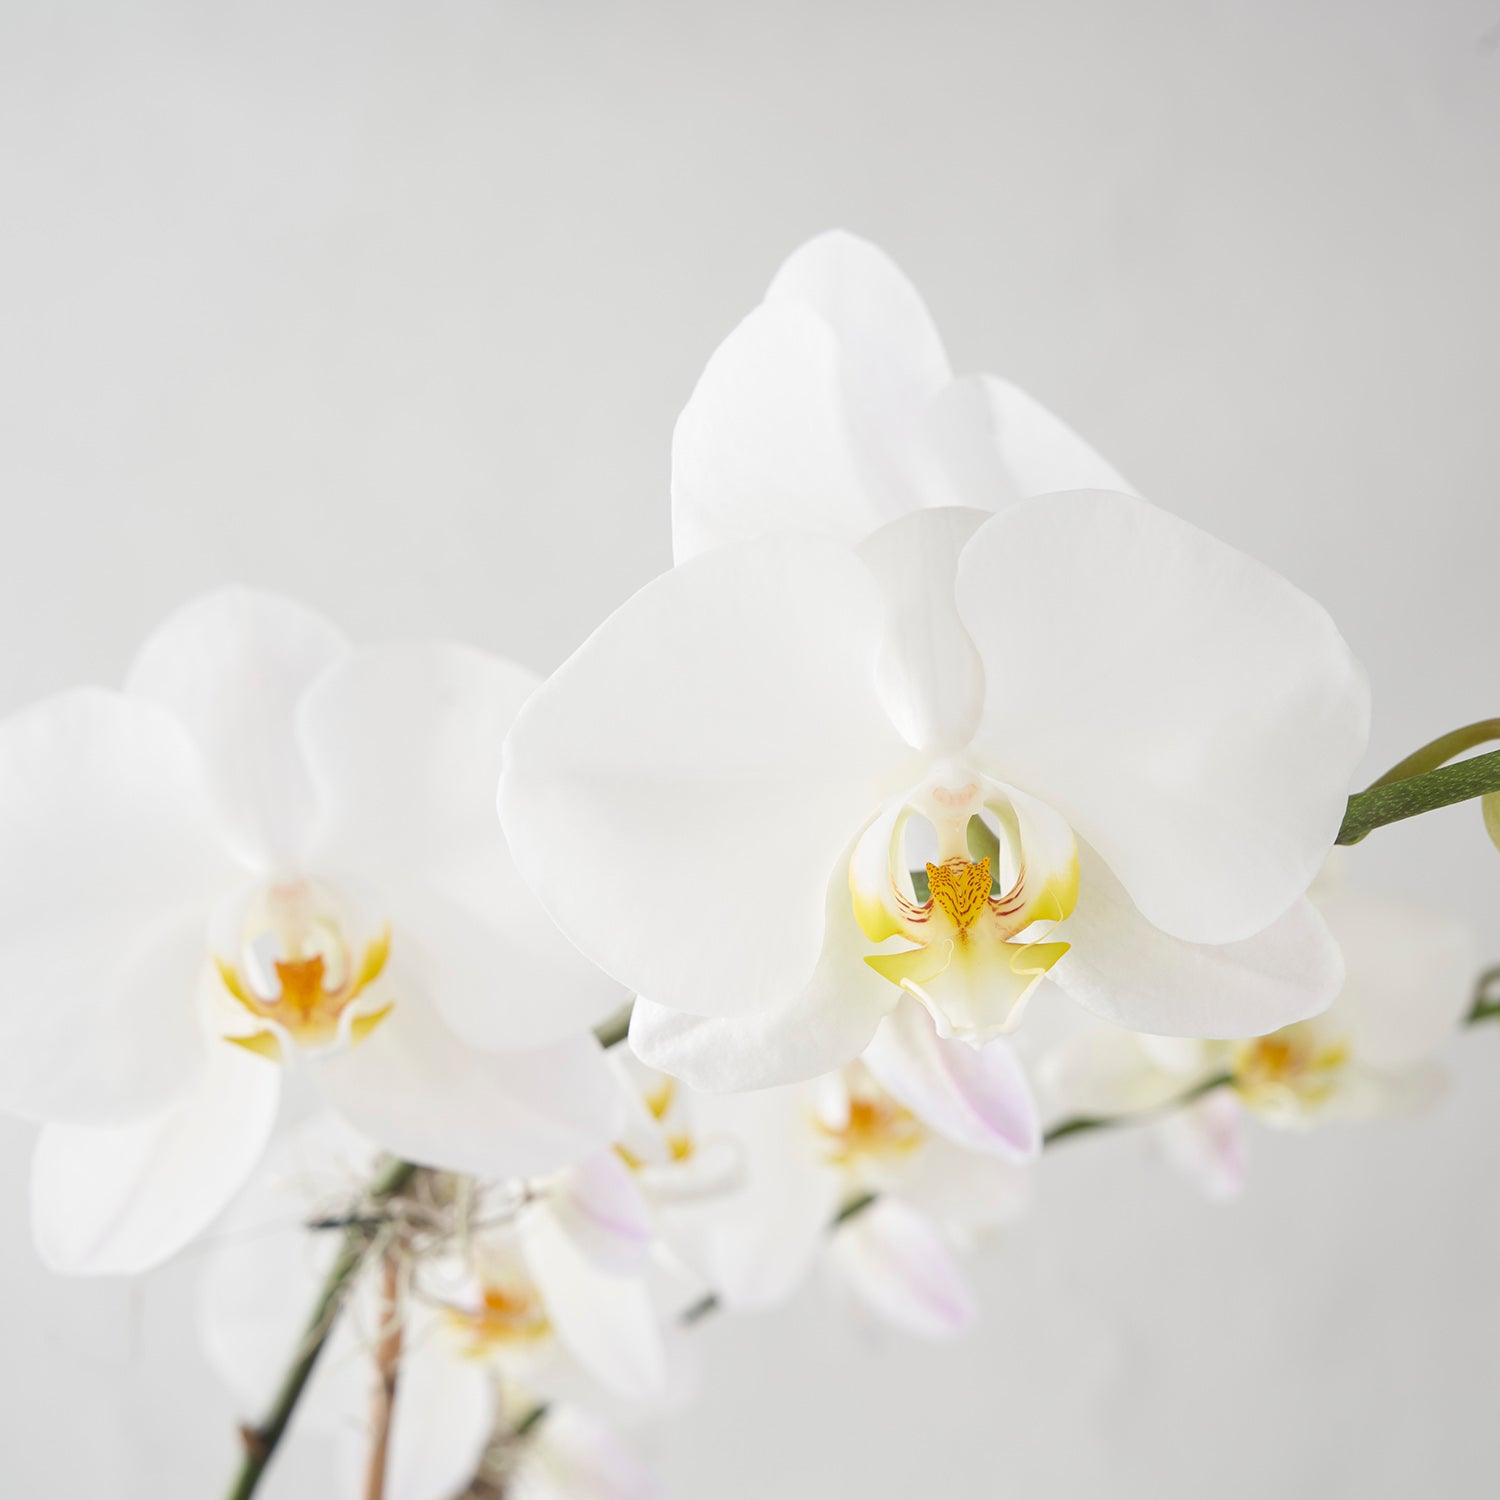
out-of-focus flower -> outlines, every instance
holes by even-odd
[[[1004,1042],[977,1049],[939,1037],[924,1009],[907,1000],[887,1022],[862,1059],[817,1080],[742,1094],[699,1094],[667,1076],[640,1075],[640,1092],[648,1107],[624,1151],[651,1197],[661,1248],[688,1266],[730,1310],[771,1305],[790,1295],[819,1261],[826,1260],[865,1305],[896,1325],[933,1337],[958,1332],[973,1316],[972,1299],[954,1253],[979,1233],[1010,1220],[1024,1205],[1030,1180],[1025,1164],[1039,1149],[1034,1111],[1016,1111],[1015,1058]]]
[[[1468,1010],[1478,961],[1476,938],[1464,923],[1446,914],[1348,887],[1333,861],[1310,892],[1343,952],[1347,975],[1339,996],[1323,1014],[1262,1036],[1236,1040],[1168,1039],[1137,1035],[1115,1027],[1093,1028],[1070,1039],[1043,1060],[1039,1072],[1047,1113],[1053,1117],[1125,1115],[1167,1107],[1221,1075],[1233,1081],[1164,1116],[1153,1128],[1166,1157],[1213,1198],[1231,1198],[1242,1189],[1248,1163],[1247,1114],[1278,1128],[1305,1129],[1333,1120],[1362,1120],[1414,1112],[1432,1101],[1445,1081],[1438,1055]]]
[[[631,1500],[656,1492],[635,1458],[583,1407],[656,1396],[665,1379],[662,1322],[642,1281],[600,1268],[550,1225],[523,1184],[485,1185],[433,1173],[407,1201],[387,1206],[391,1227],[376,1244],[343,1306],[301,1405],[299,1421],[335,1437],[347,1494],[360,1496],[369,1452],[375,1349],[396,1319],[402,1332],[385,1493],[393,1500],[447,1500],[483,1467],[502,1467],[508,1493],[548,1498],[580,1494]],[[305,1332],[305,1321],[342,1238],[338,1228],[308,1232],[307,1223],[323,1214],[337,1221],[371,1176],[375,1150],[328,1115],[305,1123],[279,1140],[225,1218],[200,1284],[200,1327],[209,1360],[251,1412],[265,1405]],[[399,1269],[397,1310],[386,1303],[382,1281],[388,1257]],[[541,1404],[547,1414],[522,1442],[506,1436]]]
[[[678,567],[628,600],[527,704],[508,739],[499,807],[520,868],[577,945],[638,994],[631,1041],[642,1056],[705,1088],[752,1088],[814,1076],[854,1058],[904,996],[925,1006],[941,1035],[980,1044],[1012,1029],[1045,976],[1106,1018],[1160,1033],[1200,1036],[1265,1032],[1319,1012],[1339,987],[1338,953],[1302,895],[1333,842],[1367,730],[1367,686],[1323,609],[1267,569],[1132,495],[1091,490],[1037,496],[1036,490],[1112,483],[1110,471],[1064,427],[1012,388],[985,377],[954,382],[917,294],[875,249],[832,235],[794,255],[762,306],[715,355],[680,422],[673,454]]]
[[[619,1003],[619,992],[560,937],[516,874],[490,808],[502,737],[534,682],[520,669],[461,645],[415,644],[352,650],[331,624],[288,601],[228,590],[192,602],[162,625],[139,652],[122,692],[80,688],[19,712],[0,726],[0,963],[8,977],[0,1004],[0,1107],[46,1123],[35,1154],[32,1204],[41,1254],[58,1270],[139,1271],[173,1254],[223,1207],[253,1167],[273,1127],[283,1063],[307,1062],[328,1100],[388,1149],[421,1162],[486,1173],[537,1172],[581,1157],[612,1132],[614,1102],[598,1048],[584,1030]]]

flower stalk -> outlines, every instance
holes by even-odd
[[[1364,791],[1350,796],[1336,844],[1354,845],[1380,826],[1500,791],[1500,749],[1448,764],[1454,755],[1500,737],[1500,720],[1485,720],[1440,737],[1399,763]]]
[[[254,1495],[280,1443],[331,1332],[347,1292],[370,1252],[372,1241],[362,1216],[346,1229],[340,1250],[324,1281],[293,1362],[288,1369],[266,1418],[258,1425],[241,1427],[245,1455],[226,1495],[226,1500],[248,1500]],[[420,1169],[410,1162],[393,1159],[381,1170],[366,1194],[372,1204],[385,1203],[403,1191]]]

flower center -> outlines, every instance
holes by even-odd
[[[459,1336],[463,1357],[483,1360],[507,1349],[534,1344],[550,1336],[552,1329],[539,1292],[529,1283],[518,1279],[500,1283],[488,1283],[484,1286],[478,1306],[466,1309],[450,1308],[446,1310],[447,1322]]]
[[[237,1023],[225,1028],[226,1040],[279,1061],[288,1045],[316,1049],[364,1039],[391,1011],[393,1002],[372,1006],[367,993],[386,970],[392,937],[387,926],[363,946],[358,963],[345,935],[346,924],[330,892],[310,880],[269,886],[252,898],[243,919],[237,964],[217,955],[214,960],[225,990],[238,1005]]]
[[[1069,825],[1043,803],[957,764],[944,764],[924,784],[887,805],[858,840],[849,865],[854,917],[872,944],[900,937],[915,946],[867,954],[865,963],[928,1008],[941,1035],[980,1044],[1015,1027],[1037,982],[1068,949],[1068,943],[1046,941],[1052,927],[1072,913],[1078,890],[1077,850]],[[936,840],[938,857],[913,872],[906,851],[907,835],[915,820],[925,820]]]
[[[827,1158],[833,1164],[856,1172],[899,1164],[921,1149],[929,1135],[922,1121],[878,1087],[862,1067],[847,1069],[843,1077],[848,1091],[841,1109],[818,1112],[813,1121]]]
[[[1315,1025],[1304,1021],[1271,1034],[1237,1043],[1231,1056],[1236,1090],[1249,1107],[1267,1115],[1292,1119],[1314,1113],[1335,1095],[1351,1052],[1346,1039],[1329,1037]]]

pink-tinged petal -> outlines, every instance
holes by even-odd
[[[1481,960],[1476,936],[1467,924],[1447,914],[1339,884],[1332,889],[1315,888],[1314,901],[1342,952],[1346,971],[1344,986],[1326,1020],[1331,1032],[1347,1034],[1356,1058],[1370,1068],[1395,1073],[1431,1059],[1454,1034],[1470,1007]]]
[[[1002,1038],[977,1047],[964,1042],[939,1037],[929,1013],[910,998],[884,1019],[862,1059],[883,1088],[929,1126],[959,1146],[1022,1160],[1037,1156],[1042,1145],[1036,1102],[1026,1073],[1010,1044]]]
[[[1249,1145],[1244,1107],[1232,1092],[1223,1088],[1164,1118],[1156,1127],[1157,1140],[1167,1160],[1194,1183],[1212,1201],[1228,1201],[1242,1194],[1247,1174]]]
[[[840,865],[830,883],[826,900],[826,945],[811,980],[790,998],[749,1016],[703,1017],[676,1011],[639,997],[631,1013],[630,1046],[640,1061],[706,1092],[734,1092],[803,1081],[841,1066],[865,1050],[885,1014],[901,999],[900,993],[862,961],[870,946],[854,919],[845,867]]]
[[[667,1375],[661,1327],[643,1278],[606,1271],[584,1252],[549,1205],[543,1202],[524,1208],[517,1222],[525,1264],[543,1299],[548,1319],[566,1349],[608,1390],[626,1396],[646,1397],[661,1392]]]
[[[1175,939],[1149,923],[1097,852],[1079,843],[1080,889],[1076,911],[1053,935],[1071,945],[1050,972],[1050,978],[1072,998],[1105,1019],[1134,1030],[1170,1036],[1220,1038],[1260,1035],[1323,1012],[1339,992],[1345,970],[1337,945],[1311,902],[1300,900],[1260,932],[1244,940],[1222,944],[1194,944]]]
[[[1114,1025],[1096,1025],[1068,1037],[1042,1056],[1037,1068],[1037,1083],[1046,1118],[1053,1123],[1069,1117],[1114,1117],[1150,1111],[1184,1096],[1198,1079],[1213,1072],[1216,1058],[1202,1042],[1193,1044],[1203,1048],[1197,1070],[1190,1072],[1164,1068],[1151,1056],[1144,1037]]]
[[[980,374],[961,377],[939,394],[924,414],[923,435],[951,491],[953,503],[993,512],[1020,499],[1072,490],[1093,489],[1132,494],[1133,488],[1058,417],[1020,388],[996,376]]]
[[[967,1331],[977,1319],[977,1309],[967,1278],[937,1228],[923,1213],[896,1199],[884,1198],[838,1228],[829,1247],[830,1262],[860,1302],[879,1318],[909,1333],[930,1338],[949,1338]]]
[[[861,545],[858,552],[881,583],[888,605],[877,673],[881,692],[891,719],[914,747],[933,752],[961,749],[971,739],[984,702],[984,671],[976,650],[957,611],[954,590],[958,559],[966,543],[986,517],[983,511],[949,508],[914,512],[880,528]]]
[[[464,1045],[444,1024],[419,986],[399,970],[392,977],[393,1009],[361,1042],[317,1061],[317,1078],[326,1098],[350,1123],[392,1153],[423,1165],[484,1176],[536,1176],[582,1161],[612,1141],[620,1116],[618,1094],[598,1043],[588,1034],[534,1049],[489,1054]]]
[[[517,1467],[507,1483],[508,1500],[657,1500],[662,1493],[654,1476],[613,1432],[575,1406],[563,1405],[552,1408],[521,1454]]]
[[[591,1156],[577,1166],[564,1171],[550,1186],[547,1200],[552,1211],[575,1245],[603,1270],[622,1275],[643,1270],[655,1234],[650,1210],[635,1176],[616,1150],[610,1149]]]
[[[202,596],[171,615],[144,643],[127,677],[126,692],[166,707],[188,731],[201,752],[222,827],[237,856],[255,868],[277,873],[295,869],[304,857],[318,817],[315,792],[296,737],[295,718],[300,697],[316,678],[349,650],[343,634],[319,615],[287,599],[230,587]]]
[[[319,868],[354,870],[384,904],[396,948],[430,976],[429,992],[453,1031],[473,1045],[493,1050],[543,1045],[590,1028],[622,1004],[626,995],[562,937],[515,868],[494,811],[504,737],[538,680],[519,667],[466,646],[433,641],[360,649],[331,668],[304,697],[298,717],[299,734],[324,813],[317,856]]]
[[[1101,854],[1150,924],[1188,942],[1229,943],[1263,931],[1306,890],[1333,843],[1368,731],[1368,689],[1363,673],[1323,608],[1270,570],[1137,497],[1080,491],[1022,502],[995,515],[969,541],[958,568],[957,606],[984,663],[987,702],[976,739],[987,772],[1048,802]]]
[[[13,714],[0,725],[0,969],[0,1107],[31,1118],[84,1124],[154,1115],[189,1089],[202,1064],[203,1040],[194,996],[207,957],[204,940],[209,900],[237,878],[211,820],[199,758],[185,732],[164,711],[114,693],[82,688]]]
[[[618,610],[527,703],[508,738],[499,807],[517,864],[565,933],[608,974],[665,1006],[698,1014],[743,1015],[778,1005],[807,985],[825,944],[828,884],[863,821],[892,793],[913,781],[911,751],[890,723],[874,675],[884,608],[878,584],[861,561],[834,543],[784,537],[713,552],[654,581]]]
[[[165,1262],[205,1229],[244,1185],[271,1136],[280,1092],[280,1069],[225,1042],[211,1048],[205,1070],[191,1094],[154,1118],[110,1127],[51,1125],[42,1129],[32,1162],[31,1195],[34,1230],[41,1259],[53,1270],[77,1274],[137,1274]]]

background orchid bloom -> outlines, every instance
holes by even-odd
[[[450,1182],[439,1176],[408,1240],[393,1242],[400,1269],[402,1345],[385,1489],[388,1500],[448,1500],[473,1479],[494,1439],[546,1400],[550,1413],[528,1440],[513,1492],[543,1500],[572,1493],[566,1484],[588,1482],[584,1493],[610,1500],[641,1500],[656,1492],[654,1483],[620,1441],[576,1403],[611,1406],[610,1392],[642,1398],[661,1384],[661,1349],[656,1323],[638,1285],[593,1271],[565,1246],[531,1237],[520,1216],[493,1223],[499,1190],[471,1203],[473,1229],[448,1238],[435,1226],[453,1205]],[[277,1142],[224,1220],[225,1234],[203,1268],[198,1315],[205,1350],[216,1370],[251,1412],[263,1409],[303,1335],[306,1317],[342,1237],[336,1229],[310,1238],[307,1220],[347,1213],[370,1179],[376,1153],[370,1144],[326,1114],[312,1118]],[[337,1442],[343,1492],[355,1500],[365,1493],[375,1347],[392,1316],[382,1300],[380,1255],[374,1255],[361,1273],[312,1377],[299,1420]],[[584,1330],[581,1346],[568,1341],[574,1329]]]
[[[619,1002],[619,992],[560,937],[517,876],[490,810],[500,740],[533,681],[523,670],[458,644],[391,645],[355,651],[319,616],[281,599],[233,590],[210,594],[173,615],[143,646],[121,692],[79,688],[20,712],[0,726],[0,968],[0,1107],[45,1123],[34,1158],[33,1211],[40,1252],[58,1270],[137,1272],[173,1254],[222,1208],[252,1168],[272,1129],[284,1065],[306,1063],[327,1099],[386,1148],[420,1162],[473,1171],[531,1173],[581,1158],[614,1127],[609,1079],[588,1027]]]
[[[628,1151],[644,1181],[652,1185],[662,1241],[730,1310],[765,1307],[789,1297],[820,1261],[828,1264],[867,1308],[907,1330],[939,1337],[969,1325],[974,1305],[954,1251],[977,1233],[1011,1221],[1027,1203],[1030,1179],[1026,1164],[1040,1149],[1034,1115],[1012,1116],[1011,1051],[1003,1045],[974,1050],[959,1046],[951,1071],[886,1041],[871,1047],[862,1060],[811,1082],[736,1094],[697,1094],[668,1076],[651,1079],[642,1088],[660,1137],[654,1148],[644,1121]],[[913,1003],[902,1020],[913,1029],[933,1033],[926,1013]],[[873,1194],[881,1200],[840,1225],[839,1211]]]
[[[1168,1160],[1212,1198],[1232,1198],[1242,1189],[1248,1164],[1247,1115],[1279,1128],[1306,1129],[1332,1120],[1362,1120],[1410,1113],[1432,1102],[1445,1082],[1438,1054],[1468,1013],[1479,956],[1476,938],[1467,925],[1446,914],[1345,885],[1340,861],[1332,861],[1310,892],[1342,951],[1347,973],[1338,999],[1322,1014],[1263,1036],[1236,1040],[1186,1040],[1143,1037],[1115,1027],[1093,1027],[1070,1038],[1042,1060],[1039,1071],[1046,1111],[1052,1118],[1126,1114],[1166,1107],[1211,1079],[1227,1075],[1233,1082],[1165,1115],[1152,1132]]]
[[[1059,422],[987,377],[954,383],[919,298],[880,253],[846,236],[828,236],[793,256],[766,301],[714,357],[678,426],[672,484],[679,565],[623,605],[527,704],[508,739],[499,808],[520,867],[554,917],[585,953],[639,994],[631,1038],[641,1056],[707,1088],[755,1087],[814,1076],[855,1057],[904,996],[926,1007],[941,1035],[980,1045],[1013,1029],[1044,975],[1101,1015],[1145,1031],[1199,1036],[1262,1033],[1319,1012],[1340,984],[1338,952],[1303,894],[1334,841],[1369,724],[1365,678],[1324,610],[1274,573],[1135,496],[1093,489],[1021,498],[1040,485],[1099,485],[1113,477]]]

